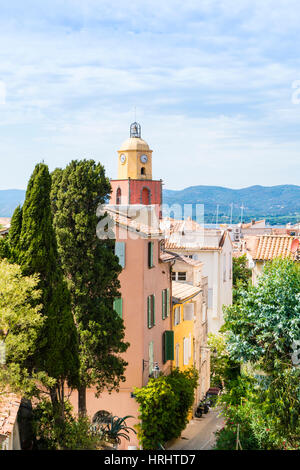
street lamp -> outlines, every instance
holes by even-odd
[[[155,379],[159,377],[160,372],[161,372],[159,367],[158,362],[153,362],[153,371],[152,369],[153,376]],[[143,373],[146,368],[146,365],[148,365],[148,369],[151,361],[147,361],[143,359]]]

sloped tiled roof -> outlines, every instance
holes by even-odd
[[[10,436],[13,431],[14,426],[21,401],[21,398],[16,395],[16,394],[8,392],[0,393],[0,440]]]
[[[289,258],[294,259],[295,257],[291,250],[292,246],[292,243],[295,238],[288,235],[263,235],[258,237],[257,236],[256,246],[252,253],[253,259],[258,260],[271,260],[278,257],[285,258]]]
[[[194,286],[184,282],[180,282],[172,281],[172,300],[179,303],[184,301],[195,296],[202,291],[201,287],[194,287]]]
[[[177,256],[176,255],[168,252],[162,251],[160,253],[160,260],[163,262],[169,262],[175,260]]]
[[[253,221],[249,223],[245,223],[241,225],[241,229],[242,228],[244,229],[254,227],[257,225],[265,222],[265,219],[261,219],[263,220]]]
[[[106,206],[106,210],[108,214],[114,221],[118,226],[125,228],[129,230],[134,231],[143,235],[157,237],[163,236],[163,232],[157,227],[152,227],[143,223],[139,222],[128,216],[116,211],[110,209]]]

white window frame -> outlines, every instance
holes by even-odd
[[[189,360],[188,355],[189,357],[189,338],[183,338],[183,365],[187,365],[189,364]]]
[[[180,271],[180,272],[178,271],[174,272],[173,270],[172,275],[172,280],[175,281],[180,281],[178,282],[182,281],[185,282],[187,278],[187,272]],[[186,278],[182,279],[179,279],[179,274],[183,274],[185,275],[184,277]]]

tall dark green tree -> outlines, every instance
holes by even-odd
[[[77,334],[72,314],[69,294],[58,259],[56,239],[54,231],[50,200],[51,180],[48,168],[45,164],[37,164],[27,186],[26,196],[22,211],[18,210],[14,213],[13,230],[9,236],[9,241],[14,260],[18,262],[21,266],[24,275],[39,274],[39,280],[38,286],[41,291],[42,313],[45,319],[41,335],[39,336],[37,348],[31,364],[32,370],[45,371],[48,375],[56,380],[55,385],[51,387],[50,394],[53,406],[63,417],[64,389],[66,381],[70,387],[75,387],[78,382],[78,371],[79,367]]]
[[[63,270],[67,280],[72,299],[73,312],[75,317],[80,348],[80,385],[78,389],[78,400],[79,414],[86,414],[86,388],[95,384],[97,391],[97,395],[105,388],[111,389],[118,388],[120,381],[124,380],[124,372],[126,363],[118,354],[126,351],[128,344],[124,342],[124,325],[122,320],[113,309],[113,300],[119,296],[119,283],[118,276],[121,270],[118,260],[114,253],[114,240],[99,240],[96,235],[96,227],[99,220],[96,214],[98,205],[106,202],[111,190],[109,181],[105,174],[104,168],[100,163],[96,164],[93,160],[74,161],[70,163],[64,170],[59,169],[55,170],[52,176],[52,205],[59,252]]]
[[[20,247],[19,245],[22,226],[22,208],[19,204],[15,210],[12,217],[11,222],[9,233],[5,240],[7,249],[5,254],[8,261],[14,263],[18,262],[19,253]]]

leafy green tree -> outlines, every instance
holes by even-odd
[[[262,370],[269,372],[291,366],[291,355],[293,351],[293,342],[299,340],[300,334],[300,266],[292,261],[278,259],[266,265],[262,274],[259,278],[257,286],[253,286],[247,291],[243,290],[239,303],[225,308],[225,328],[229,331],[227,347],[232,358],[241,361],[260,362]]]
[[[51,179],[48,168],[45,164],[37,164],[27,186],[26,196],[22,211],[22,224],[21,221],[21,211],[15,212],[15,227],[9,239],[10,246],[14,257],[21,266],[22,272],[26,275],[39,274],[39,289],[41,290],[42,314],[45,320],[42,331],[39,337],[36,352],[29,366],[32,371],[44,371],[47,375],[55,380],[55,384],[49,390],[53,406],[62,419],[64,415],[64,391],[65,381],[71,387],[77,386],[79,362],[76,331],[70,305],[70,297],[58,260],[57,247],[53,224],[50,201]],[[21,231],[19,236],[19,228],[21,224]]]
[[[221,333],[215,334],[210,333],[208,336],[208,345],[210,348],[211,353],[210,358],[211,380],[211,386],[226,386],[229,381],[238,377],[240,373],[240,363],[231,359],[227,350],[226,343],[226,335]]]
[[[0,235],[0,259],[5,259],[9,258],[10,254],[9,247],[7,239],[7,237],[1,237]]]
[[[14,212],[11,220],[11,224],[7,240],[9,248],[9,259],[13,262],[18,262],[18,255],[20,248],[19,243],[20,245],[20,240],[22,225],[22,210],[21,206],[17,206]]]
[[[252,273],[250,268],[246,265],[248,264],[246,255],[243,255],[237,258],[233,257],[233,303],[237,302],[239,298],[239,291],[242,289],[247,289],[250,284],[251,278]]]
[[[259,278],[257,286],[241,291],[239,302],[226,308],[225,317],[225,328],[228,332],[227,350],[233,359],[248,362],[252,365],[257,382],[254,393],[245,393],[245,398],[249,404],[249,413],[245,415],[255,438],[263,448],[273,449],[286,448],[297,448],[300,444],[300,425],[299,421],[300,407],[300,371],[292,361],[295,345],[300,336],[300,268],[298,264],[290,260],[277,259],[265,266],[262,274]],[[243,418],[236,403],[237,408],[232,411]]]
[[[42,315],[40,301],[41,293],[38,289],[38,275],[28,276],[22,275],[21,269],[18,265],[10,264],[6,259],[0,262],[0,341],[3,357],[0,367],[0,387],[4,388],[8,385],[14,392],[21,392],[25,394],[30,394],[37,390],[35,380],[32,380],[27,369],[28,359],[32,358],[35,352],[37,340],[41,332],[45,320]],[[37,380],[44,379],[43,374],[33,376]],[[34,300],[35,305],[32,304]]]
[[[94,432],[92,424],[88,417],[75,417],[71,405],[67,400],[65,403],[65,421],[63,429],[57,423],[51,402],[47,400],[41,400],[33,410],[33,428],[36,439],[34,448],[38,450],[96,450],[101,449],[102,439],[98,433]]]
[[[113,309],[113,300],[119,296],[119,282],[118,278],[121,268],[114,253],[114,240],[99,240],[96,235],[96,229],[99,219],[96,214],[98,205],[107,202],[111,189],[109,181],[105,174],[104,168],[100,163],[96,164],[93,160],[74,160],[63,170],[59,169],[55,170],[52,176],[52,191],[51,196],[55,227],[61,264],[71,293],[73,313],[76,320],[77,332],[80,349],[80,385],[78,389],[78,408],[81,415],[86,414],[86,388],[92,385],[96,385],[97,395],[105,388],[111,389],[117,388],[120,382],[125,379],[124,374],[126,363],[118,354],[126,351],[128,344],[124,342],[124,326],[123,321]]]

